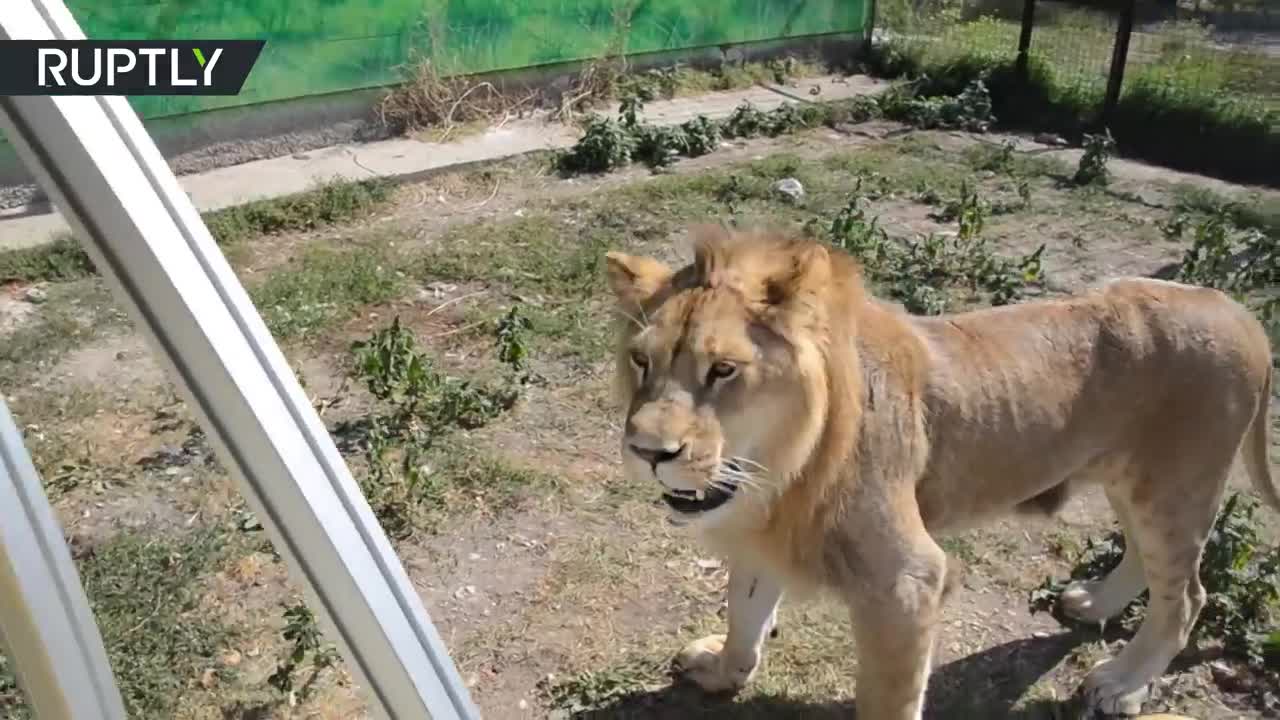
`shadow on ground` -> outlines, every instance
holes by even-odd
[[[1056,666],[1075,647],[1087,638],[1083,633],[1071,631],[1044,638],[1031,638],[1005,643],[936,668],[931,676],[926,718],[977,720],[987,718],[1017,718],[1041,720],[1075,717],[1072,700],[1030,699],[1014,708],[1033,685]],[[616,699],[607,706],[568,715],[576,720],[622,720],[660,718],[764,719],[849,720],[854,714],[853,697],[818,703],[777,695],[757,695],[740,699],[712,698],[687,685],[680,684],[654,691],[634,693]]]

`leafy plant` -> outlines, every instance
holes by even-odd
[[[1083,141],[1084,150],[1073,178],[1074,183],[1081,186],[1090,185],[1106,185],[1109,181],[1109,172],[1107,168],[1107,163],[1115,150],[1115,142],[1108,129],[1104,129],[1102,134],[1086,134]]]
[[[503,317],[495,324],[495,335],[499,361],[518,372],[524,370],[526,361],[529,355],[528,342],[528,334],[532,329],[533,325],[530,319],[522,314],[518,305],[513,305]]]
[[[325,669],[333,666],[338,661],[338,653],[332,645],[323,642],[323,636],[316,623],[314,615],[304,603],[298,603],[287,608],[284,612],[285,626],[282,632],[284,640],[293,644],[285,660],[277,664],[277,669],[267,679],[268,684],[280,692],[287,695],[291,706],[304,702],[311,697],[315,683]],[[309,663],[312,673],[299,687],[296,682],[297,675]]]
[[[533,324],[514,306],[494,324],[495,344],[499,359],[513,374],[495,382],[479,382],[447,376],[434,366],[429,357],[419,351],[411,332],[403,327],[397,315],[388,326],[375,332],[369,339],[353,343],[353,373],[376,399],[388,406],[385,412],[368,418],[357,430],[363,442],[364,459],[368,469],[361,485],[383,528],[393,537],[404,538],[413,533],[417,506],[437,504],[443,491],[426,460],[437,443],[456,428],[471,429],[480,428],[512,407],[520,395],[520,385],[531,378],[525,371],[528,354],[527,335]]]
[[[623,124],[610,118],[594,116],[589,119],[583,136],[570,151],[559,156],[557,162],[562,172],[571,173],[596,173],[612,171],[627,166],[631,162],[635,146],[635,139],[632,132]]]
[[[1232,225],[1225,211],[1211,215],[1195,227],[1192,246],[1186,251],[1177,271],[1177,280],[1216,288],[1237,294],[1265,288],[1280,282],[1280,245],[1257,229],[1239,231]]]
[[[983,80],[979,77],[970,82],[959,95],[917,96],[921,82],[888,92],[881,96],[881,107],[886,117],[910,124],[925,129],[959,129],[975,132],[986,132],[996,119],[993,114],[990,94]]]
[[[961,197],[949,213],[958,226],[957,236],[931,235],[898,241],[891,239],[867,209],[867,198],[858,192],[823,226],[815,220],[807,226],[808,232],[850,253],[859,259],[867,276],[913,313],[935,315],[948,310],[947,287],[961,287],[987,295],[993,304],[1005,304],[1016,301],[1028,284],[1040,282],[1043,278],[1042,258],[1044,246],[1021,258],[1010,260],[996,255],[981,236],[988,206],[968,184],[962,187]]]
[[[722,125],[722,132],[726,137],[735,138],[752,138],[767,133],[770,123],[767,115],[749,102],[745,102],[737,107]]]
[[[670,166],[680,155],[688,154],[688,140],[681,126],[660,126],[645,124],[633,127],[634,146],[636,146],[632,157],[652,167],[658,168]]]
[[[680,125],[685,141],[684,146],[685,152],[691,157],[697,157],[711,153],[719,147],[722,135],[719,125],[705,116],[701,115]]]

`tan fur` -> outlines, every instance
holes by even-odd
[[[1217,291],[1146,279],[1122,279],[1073,297],[930,318],[914,317],[867,294],[851,256],[806,240],[706,227],[695,229],[696,259],[675,272],[654,261],[610,252],[607,275],[620,304],[618,386],[627,409],[622,458],[629,480],[675,490],[706,490],[730,457],[755,472],[726,505],[696,518],[678,518],[743,571],[777,578],[788,588],[830,590],[849,601],[860,658],[856,700],[863,720],[919,718],[945,580],[947,561],[932,537],[1012,511],[1052,512],[1085,483],[1101,483],[1126,527],[1131,557],[1107,580],[1077,584],[1063,597],[1070,613],[1100,621],[1149,586],[1152,599],[1147,621],[1121,655],[1092,672],[1084,687],[1091,705],[1111,712],[1131,707],[1184,644],[1204,597],[1197,578],[1199,556],[1220,502],[1231,462],[1239,449],[1259,494],[1280,510],[1280,498],[1267,463],[1272,356],[1266,334],[1247,310]],[[732,678],[704,638],[696,649],[704,688],[736,687],[753,673],[759,654],[744,651]],[[660,465],[640,459],[633,447],[679,453]],[[708,369],[725,359],[737,370],[728,381],[713,381]]]

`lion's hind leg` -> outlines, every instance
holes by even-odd
[[[1099,611],[1109,610],[1138,585],[1132,574],[1141,567],[1150,593],[1147,611],[1139,630],[1117,656],[1096,666],[1085,680],[1083,689],[1088,706],[1105,714],[1138,714],[1150,684],[1166,671],[1169,664],[1189,641],[1191,630],[1205,602],[1205,591],[1199,579],[1200,554],[1211,530],[1226,482],[1231,460],[1229,455],[1178,469],[1163,463],[1162,473],[1142,472],[1125,483],[1109,489],[1109,494],[1125,523],[1129,550],[1120,567],[1102,583],[1094,600],[1101,600]],[[1128,554],[1136,550],[1135,560],[1127,566]]]
[[[1108,498],[1121,523],[1125,540],[1125,550],[1120,564],[1103,578],[1072,582],[1062,593],[1061,600],[1063,610],[1068,616],[1085,622],[1102,623],[1116,616],[1147,587],[1144,566],[1138,544],[1138,534],[1129,513],[1127,501],[1122,497],[1117,497],[1117,488],[1113,485],[1106,488]]]

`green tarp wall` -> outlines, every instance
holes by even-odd
[[[625,33],[628,54],[827,34],[862,31],[867,0],[66,0],[88,37],[99,39],[266,39],[266,45],[241,94],[235,97],[151,97],[131,100],[145,118],[172,116],[209,109],[381,86],[399,81],[402,69],[415,52],[440,59],[442,66],[468,73],[521,68],[596,57]],[[630,7],[629,30],[619,23]]]

